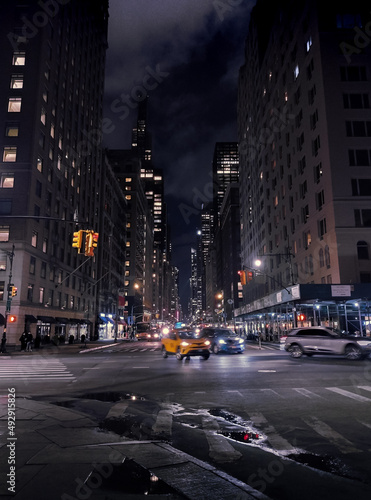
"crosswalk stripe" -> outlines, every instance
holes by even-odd
[[[352,443],[334,430],[329,426],[315,417],[310,416],[308,417],[303,417],[303,421],[316,432],[327,439],[339,449],[344,454],[357,452],[361,451],[354,447],[353,447]]]
[[[255,427],[260,427],[265,435],[273,448],[282,452],[288,453],[292,453],[296,448],[290,444],[287,440],[280,436],[276,430],[266,419],[263,414],[258,412],[249,414],[251,419],[253,422]]]
[[[156,420],[152,427],[153,432],[157,434],[163,434],[161,435],[171,436],[172,432],[173,413],[171,409],[163,409],[158,412]]]
[[[24,359],[17,361],[13,360],[4,367],[0,368],[0,380],[9,379],[15,380],[32,381],[38,380],[47,381],[62,381],[60,382],[75,380],[75,376],[67,369],[65,365],[58,360],[49,360],[42,363],[33,359]]]
[[[114,418],[122,416],[125,412],[129,404],[127,403],[129,402],[121,401],[116,404],[112,406],[106,417],[107,418]]]
[[[304,396],[308,398],[320,398],[322,397],[304,388],[293,388],[293,390]]]
[[[366,391],[370,391],[371,393],[371,386],[358,386],[356,387]]]
[[[210,417],[202,417],[202,424],[205,435],[209,445],[209,456],[217,462],[222,463],[229,462],[233,462],[239,459],[243,455],[236,450],[228,441],[225,437],[215,432],[219,429],[219,425],[215,419]]]
[[[365,397],[348,391],[335,387],[327,387],[326,389],[346,397],[356,400],[360,402],[371,402],[371,400],[370,399]]]

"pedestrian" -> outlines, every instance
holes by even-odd
[[[32,351],[33,337],[32,333],[30,332],[28,332],[27,335],[27,340],[26,351]]]
[[[34,344],[35,348],[35,349],[39,349],[40,347],[41,342],[41,338],[40,333],[37,333],[36,336]]]
[[[25,351],[26,350],[27,342],[27,333],[28,332],[24,331],[19,339],[19,340],[21,344],[21,351]]]

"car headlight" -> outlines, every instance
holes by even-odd
[[[371,341],[369,340],[358,340],[356,341],[357,343],[358,344],[362,346],[371,346]]]
[[[224,339],[220,339],[217,341],[221,344],[225,344],[226,343]]]
[[[184,341],[182,341],[180,345],[184,347],[188,346],[190,344],[188,342]]]
[[[210,345],[210,341],[206,340],[205,343],[205,345]]]
[[[244,340],[243,339],[239,339],[239,343],[242,344],[244,343]]]

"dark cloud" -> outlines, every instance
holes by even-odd
[[[165,171],[165,191],[172,234],[174,264],[180,267],[183,278],[187,277],[189,269],[184,269],[185,264],[189,265],[191,247],[195,241],[195,230],[199,222],[200,199],[210,197],[211,167],[214,148],[216,141],[237,141],[236,106],[238,71],[243,62],[244,46],[251,8],[255,2],[248,0],[160,0],[110,0],[109,47],[107,54],[106,91],[104,114],[106,124],[104,138],[105,146],[112,148],[130,148],[131,130],[136,120],[136,90],[140,87],[150,87],[149,96],[148,125],[153,137],[153,164]],[[184,217],[184,210],[188,207],[188,217]]]

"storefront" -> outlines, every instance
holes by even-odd
[[[291,286],[262,298],[235,310],[235,318],[242,327],[245,334],[248,338],[256,338],[260,335],[264,340],[277,340],[289,330],[297,326],[328,326],[352,334],[364,336],[370,336],[371,324],[370,302],[371,298],[371,284],[337,285],[326,284],[324,285],[307,284]]]

